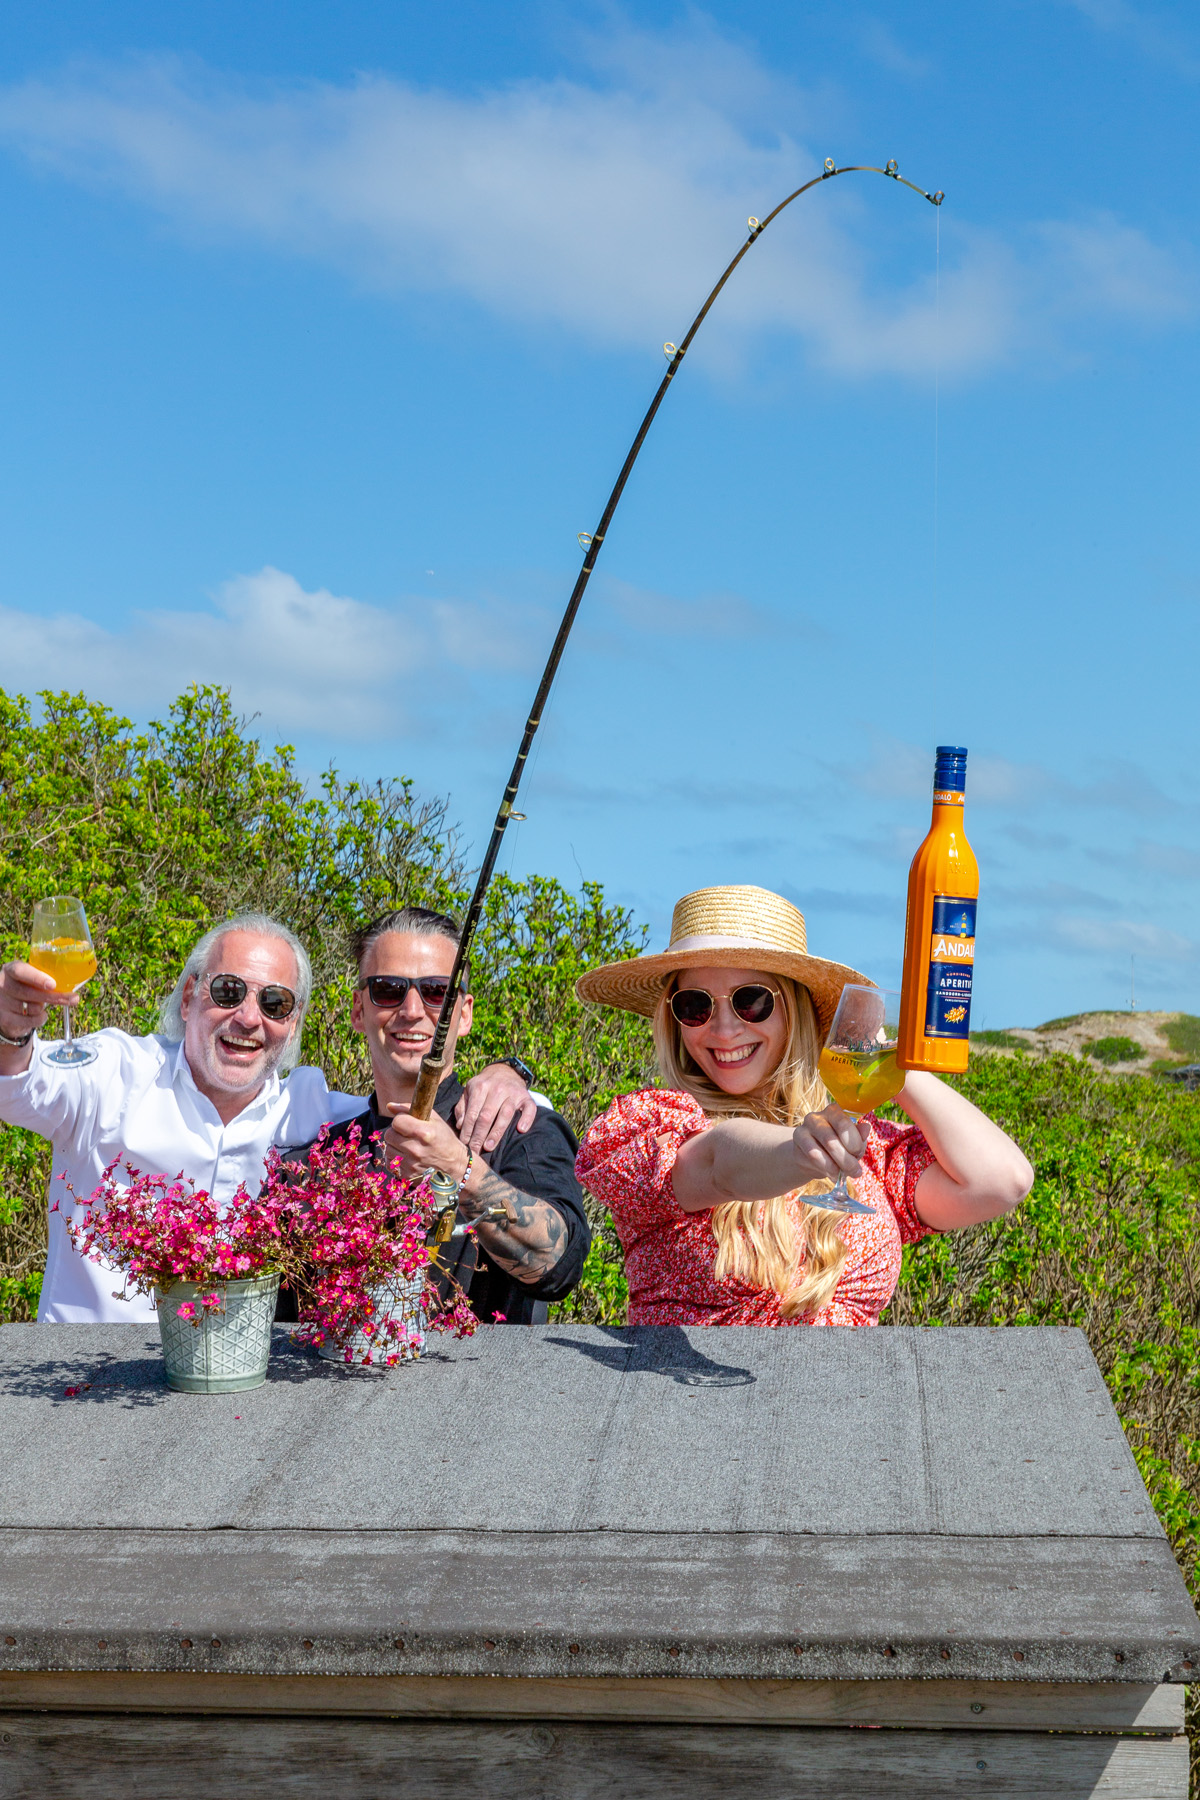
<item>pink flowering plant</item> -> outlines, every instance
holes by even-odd
[[[92,1261],[109,1263],[124,1273],[123,1298],[131,1292],[162,1295],[179,1281],[196,1285],[200,1294],[177,1305],[177,1315],[195,1325],[223,1309],[225,1283],[275,1274],[295,1285],[303,1304],[299,1338],[317,1347],[332,1342],[348,1361],[390,1367],[420,1351],[426,1328],[469,1337],[478,1325],[461,1288],[451,1281],[447,1298],[428,1280],[435,1204],[428,1181],[410,1182],[378,1161],[355,1127],[343,1138],[330,1141],[326,1127],[304,1163],[285,1161],[276,1148],[269,1153],[264,1184],[255,1196],[242,1186],[223,1206],[183,1176],[148,1175],[115,1160],[76,1218],[64,1218],[73,1247]]]
[[[303,1317],[297,1336],[317,1347],[333,1343],[346,1361],[391,1367],[420,1350],[425,1327],[469,1337],[478,1325],[461,1289],[453,1283],[445,1300],[428,1278],[431,1251],[427,1240],[435,1217],[435,1201],[427,1180],[408,1182],[393,1168],[378,1165],[378,1158],[354,1126],[343,1138],[330,1140],[327,1128],[309,1153],[306,1166],[284,1162],[275,1151],[269,1159],[264,1195],[298,1202],[293,1229],[305,1266],[301,1287]]]
[[[166,1292],[179,1281],[200,1287],[200,1298],[179,1305],[178,1315],[198,1325],[205,1314],[222,1310],[224,1284],[271,1274],[286,1276],[298,1271],[300,1260],[296,1229],[297,1202],[282,1193],[252,1195],[241,1186],[224,1206],[184,1176],[148,1175],[117,1159],[109,1167],[77,1217],[63,1220],[74,1248],[94,1262],[107,1262],[124,1273],[124,1289],[115,1297]]]

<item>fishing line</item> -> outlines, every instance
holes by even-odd
[[[940,306],[940,207],[936,211],[935,232],[935,332],[934,355],[934,432],[933,455],[933,549],[931,646],[933,650],[933,666],[936,666],[939,589],[939,493],[940,367],[942,340]]]

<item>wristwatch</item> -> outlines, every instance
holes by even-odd
[[[527,1087],[531,1086],[535,1076],[533,1069],[517,1055],[511,1055],[498,1060],[503,1064],[512,1067],[524,1081]]]
[[[35,1034],[35,1028],[31,1028],[24,1036],[17,1038],[11,1038],[0,1029],[0,1043],[12,1047],[27,1047]],[[525,1073],[523,1064],[520,1072]]]

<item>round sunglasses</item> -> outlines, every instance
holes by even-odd
[[[217,974],[208,978],[208,993],[213,1004],[221,1010],[233,1010],[240,1006],[250,991],[255,992],[260,1013],[269,1020],[282,1022],[291,1016],[297,1004],[295,994],[285,986],[278,984],[269,984],[252,991],[242,977],[228,974]]]
[[[740,986],[729,995],[729,1003],[735,1015],[746,1023],[761,1024],[771,1017],[774,1010],[777,991],[762,984],[753,983]],[[684,988],[676,991],[670,998],[670,1008],[676,1020],[684,1027],[697,1027],[707,1024],[712,1018],[716,1003],[712,995],[700,988]]]
[[[450,986],[449,977],[428,977],[412,978],[400,976],[371,976],[359,982],[359,991],[366,989],[373,1004],[381,1008],[397,1007],[403,1003],[410,989],[415,987],[424,1006],[430,1011],[440,1010]]]

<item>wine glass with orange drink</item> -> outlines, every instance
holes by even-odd
[[[97,972],[97,960],[83,904],[73,896],[53,896],[35,903],[31,932],[30,965],[51,976],[59,993],[73,994]],[[64,1041],[57,1050],[45,1053],[45,1060],[60,1066],[82,1067],[98,1059],[96,1051],[72,1039],[70,1007],[63,1005]]]
[[[820,1056],[819,1070],[832,1099],[857,1118],[896,1096],[904,1086],[907,1072],[897,1065],[900,993],[860,984],[847,984],[842,990],[832,1026]],[[830,1193],[806,1198],[808,1203],[823,1209],[871,1214],[877,1210],[853,1197],[843,1173]]]

